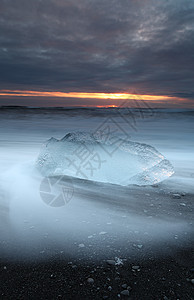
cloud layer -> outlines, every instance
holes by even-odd
[[[1,0],[0,5],[0,85],[1,89],[16,89],[49,91],[80,92],[103,92],[108,93],[131,92],[135,91],[142,94],[168,95],[187,98],[193,104],[194,93],[194,2],[186,0],[172,0],[166,1],[152,0],[114,0],[110,1],[98,0],[35,0],[31,1],[21,0],[14,1],[8,0]]]

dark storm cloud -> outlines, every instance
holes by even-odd
[[[184,95],[189,98],[193,99],[194,89],[194,2],[185,0],[163,1],[136,1],[74,0],[35,0],[31,1],[21,0],[14,1],[10,0],[1,0],[0,5],[0,88],[45,89],[49,90],[110,92],[123,91],[134,89],[141,93],[173,95]]]

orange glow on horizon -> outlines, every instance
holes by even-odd
[[[106,104],[108,105],[96,105],[97,108],[115,108],[120,106],[118,105],[110,105]]]
[[[106,99],[117,100],[134,100],[132,99],[139,100],[159,101],[166,100],[181,100],[183,101],[185,99],[176,97],[163,95],[152,95],[142,94],[120,93],[98,93],[76,92],[46,92],[38,91],[18,90],[0,90],[0,96],[19,97],[50,97],[71,98],[75,98],[96,99],[101,99],[108,100]],[[117,107],[117,105],[108,105],[106,106],[113,107]]]

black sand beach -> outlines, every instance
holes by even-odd
[[[171,299],[190,300],[194,299],[194,283],[191,281],[194,277],[194,269],[191,267],[194,265],[193,254],[193,249],[184,248],[170,255],[157,258],[151,253],[149,259],[128,260],[121,266],[109,265],[106,260],[98,263],[90,263],[79,261],[69,261],[62,259],[53,258],[46,262],[22,263],[13,263],[2,261],[0,265],[1,273],[1,285],[0,289],[1,299],[143,299],[164,300]]]

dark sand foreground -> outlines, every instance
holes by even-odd
[[[114,265],[113,261],[103,261],[100,263],[90,263],[78,261],[67,261],[63,259],[51,259],[47,262],[27,263],[13,263],[2,261],[0,265],[1,273],[1,284],[0,289],[1,299],[121,299],[180,299],[184,300],[189,299],[194,299],[194,285],[191,280],[194,278],[194,269],[191,269],[194,265],[192,248],[180,250],[172,255],[156,258],[152,255],[147,259],[142,258],[135,261],[126,261],[121,265]]]

